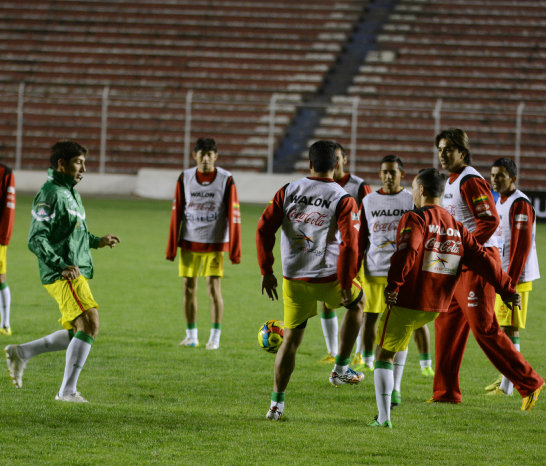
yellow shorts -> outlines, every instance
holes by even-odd
[[[8,246],[6,245],[0,245],[0,274],[6,274],[7,272],[7,250]]]
[[[72,322],[85,311],[92,308],[98,308],[98,305],[94,299],[89,286],[88,281],[83,275],[79,275],[76,279],[72,280],[62,279],[58,280],[51,284],[43,285],[49,294],[57,301],[62,316],[59,321],[64,329],[72,329]]]
[[[363,286],[364,292],[366,296],[366,303],[364,308],[364,312],[378,314],[383,312],[386,308],[384,293],[384,291],[387,285],[387,277],[365,276]]]
[[[200,276],[206,277],[211,276],[223,277],[223,269],[224,253],[220,251],[216,252],[194,252],[181,249],[181,253],[179,263],[179,276],[182,277],[193,277],[192,278]]]
[[[440,314],[435,312],[419,311],[396,306],[393,306],[390,311],[385,310],[382,314],[378,326],[378,345],[388,351],[395,352],[402,351],[407,349],[413,331],[421,327],[436,318]]]
[[[516,290],[521,296],[521,308],[519,308],[514,311],[510,310],[503,302],[499,295],[496,295],[495,310],[496,316],[500,326],[513,327],[520,329],[524,329],[526,324],[526,319],[529,297],[529,293],[532,289],[532,282],[524,282],[516,285]]]
[[[297,280],[288,280],[283,277],[284,325],[287,328],[295,328],[307,321],[310,318],[317,315],[317,302],[324,302],[329,309],[335,309],[341,306],[341,286],[337,280],[332,282],[324,283],[313,283]],[[352,301],[357,301],[362,293],[362,288],[355,279],[352,286]]]

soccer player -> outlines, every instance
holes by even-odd
[[[344,171],[344,166],[348,164],[347,156],[344,149],[341,144],[336,143],[336,147],[337,165],[334,171],[333,179],[349,193],[355,200],[359,209],[364,197],[372,192],[370,187],[362,178]],[[338,322],[335,309],[330,309],[322,303],[321,323],[328,353],[329,354],[318,362],[322,363],[334,363],[338,350]],[[351,364],[362,364],[361,337],[357,338],[357,351]],[[358,276],[363,276],[363,270],[359,270]]]
[[[501,257],[503,269],[507,272],[520,295],[522,303],[520,308],[511,309],[505,306],[497,294],[495,305],[495,313],[499,323],[518,351],[520,350],[520,340],[519,329],[525,328],[529,293],[532,289],[532,282],[540,277],[535,241],[536,223],[535,212],[528,197],[521,191],[516,188],[517,172],[516,164],[508,158],[500,158],[494,162],[491,168],[491,183],[493,190],[500,195],[496,205],[500,220],[495,236]],[[491,395],[511,395],[513,391],[513,383],[507,378],[501,375],[496,381],[485,388]]]
[[[284,339],[276,356],[274,374],[274,384],[267,419],[278,420],[283,417],[285,392],[295,365],[296,352],[303,339],[308,319],[317,314],[317,302],[324,302],[332,309],[342,306],[348,308],[341,324],[339,352],[335,359],[335,366],[330,378],[331,385],[354,384],[359,383],[364,375],[349,368],[350,354],[360,327],[364,296],[361,287],[355,279],[357,271],[359,212],[355,201],[332,177],[337,163],[335,142],[321,140],[314,143],[309,150],[311,176],[286,185],[277,192],[259,220],[256,237],[258,262],[262,273],[261,290],[272,300],[278,299],[276,278],[273,272],[275,233],[281,227],[281,258],[283,271]]]
[[[459,372],[470,329],[483,351],[497,369],[512,381],[524,399],[522,410],[530,409],[544,384],[543,380],[524,359],[500,327],[494,313],[495,290],[485,279],[474,270],[467,269],[462,271],[461,276],[457,284],[448,312],[442,313],[435,321],[435,374],[433,388],[433,396],[428,402],[440,402],[461,403],[462,397],[459,382]],[[491,257],[500,263],[500,258],[496,243],[492,237],[499,223],[499,219],[488,183],[483,178],[471,165],[471,157],[469,139],[462,129],[448,129],[439,133],[435,139],[441,166],[450,173],[445,185],[443,200],[443,207],[468,229]]]
[[[363,356],[362,364],[356,370],[372,371],[374,366],[374,347],[376,339],[378,317],[385,310],[384,294],[391,257],[396,247],[396,230],[399,220],[405,212],[413,209],[414,203],[412,194],[403,188],[401,183],[405,173],[401,159],[395,155],[391,154],[384,157],[380,162],[379,177],[383,186],[377,191],[364,198],[361,213],[361,228],[359,238],[359,253],[364,256],[365,277],[364,282],[364,290],[367,300],[364,308],[362,340]],[[420,354],[420,362],[422,373],[426,376],[433,375],[428,328],[424,326],[415,330],[415,337]],[[391,400],[394,406],[401,404],[401,380],[408,351],[398,351],[395,362],[395,384]]]
[[[37,340],[17,345],[9,345],[5,347],[8,369],[15,386],[21,389],[23,372],[29,359],[41,353],[66,350],[66,359],[64,377],[55,399],[60,401],[84,403],[88,401],[77,391],[77,381],[98,333],[99,323],[98,305],[93,297],[88,282],[93,276],[93,264],[89,248],[114,247],[120,240],[117,236],[109,234],[100,238],[90,233],[87,226],[85,212],[80,195],[75,189],[75,185],[81,181],[85,172],[86,148],[73,141],[60,141],[52,146],[48,179],[34,198],[28,242],[28,247],[37,257],[42,283],[51,296],[57,301],[61,314],[60,322],[63,329]]]
[[[379,327],[380,339],[374,377],[378,415],[367,426],[392,428],[390,417],[390,398],[394,384],[393,366],[396,353],[407,348],[413,330],[436,318],[439,314],[447,312],[458,277],[463,266],[479,271],[495,288],[506,302],[518,304],[520,298],[511,283],[509,277],[477,242],[465,227],[440,206],[444,182],[444,178],[436,168],[422,169],[412,183],[413,196],[416,209],[404,214],[399,223],[396,236],[396,250],[393,254],[385,291],[386,310],[381,316]]]
[[[209,339],[205,349],[214,350],[219,349],[224,305],[221,289],[221,279],[223,275],[224,251],[229,251],[229,258],[234,265],[241,262],[241,224],[240,211],[236,187],[231,173],[215,165],[219,153],[214,138],[199,138],[194,147],[192,155],[198,166],[183,171],[177,181],[170,223],[168,243],[165,258],[173,262],[180,246],[179,276],[183,277],[184,297],[184,309],[186,321],[186,336],[179,344],[186,347],[199,347],[197,323],[197,284],[198,276],[204,276],[208,287],[211,327]]]
[[[0,164],[0,266],[0,335],[11,336],[12,332],[10,325],[10,316],[11,296],[10,289],[7,282],[7,250],[13,229],[16,201],[15,182],[12,170],[4,164]]]

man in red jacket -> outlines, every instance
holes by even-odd
[[[215,350],[219,347],[224,305],[221,289],[221,279],[223,275],[223,259],[224,251],[229,251],[229,258],[234,265],[240,263],[241,253],[241,220],[237,192],[231,173],[214,165],[219,155],[214,138],[199,138],[196,143],[192,155],[198,166],[183,171],[177,182],[170,223],[168,244],[166,250],[166,259],[173,261],[180,246],[179,276],[183,277],[184,289],[184,308],[186,320],[186,337],[179,344],[186,347],[195,347],[199,345],[196,320],[197,312],[197,280],[199,275],[206,278],[209,293],[211,316],[211,330],[206,349]]]
[[[412,331],[447,311],[463,266],[478,271],[483,278],[493,286],[506,303],[520,304],[520,297],[511,283],[510,278],[461,223],[456,221],[445,209],[440,206],[444,180],[443,176],[435,168],[421,170],[414,180],[412,187],[416,209],[405,214],[400,220],[397,231],[397,249],[392,258],[385,295],[388,310],[382,314],[379,326],[379,349],[374,374],[377,406],[379,414],[368,426],[393,428],[390,419],[390,397],[393,385],[393,360],[396,352],[407,348]],[[416,294],[415,290],[423,290]]]
[[[11,298],[10,289],[7,282],[7,250],[12,233],[14,221],[16,199],[14,175],[11,169],[4,164],[0,164],[0,335],[10,336],[12,333],[10,325],[10,312]]]

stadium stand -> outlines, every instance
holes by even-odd
[[[9,163],[14,163],[17,99],[20,81],[25,83],[22,168],[44,168],[44,157],[53,141],[62,138],[74,138],[91,148],[91,168],[96,167],[100,143],[103,86],[108,85],[107,172],[134,172],[141,167],[180,167],[183,155],[187,91],[192,91],[191,140],[203,135],[214,136],[218,141],[223,167],[263,171],[266,161],[269,102],[273,93],[281,93],[288,102],[277,109],[275,135],[278,140],[295,112],[295,105],[309,94],[316,93],[367,2],[352,0],[301,0],[297,2],[260,0],[171,0],[160,4],[144,0],[56,0],[26,0],[25,2],[3,1],[0,6],[0,155]]]
[[[543,43],[546,36],[545,2],[488,0],[483,1],[469,0],[401,0],[377,37],[377,48],[368,54],[346,94],[334,96],[326,115],[315,132],[315,137],[334,137],[348,147],[350,143],[351,98],[359,97],[356,172],[368,179],[377,179],[377,159],[392,152],[402,157],[411,173],[431,164],[433,159],[434,118],[432,113],[441,98],[441,128],[452,126],[465,128],[470,136],[475,165],[485,176],[492,161],[501,156],[514,157],[517,106],[523,102],[520,175],[520,185],[527,189],[546,189],[546,92],[546,56]],[[307,163],[302,160],[296,166],[304,171]]]

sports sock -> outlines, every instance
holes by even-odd
[[[187,323],[186,326],[186,334],[188,338],[197,340],[198,338],[198,333],[196,323]]]
[[[432,367],[432,361],[430,353],[423,353],[419,355],[420,361],[420,366],[421,370],[422,370],[427,367]]]
[[[59,395],[68,395],[76,392],[78,378],[89,354],[94,339],[89,335],[79,330],[74,336],[67,348],[65,370],[63,381],[59,391]]]
[[[373,368],[374,364],[375,357],[373,351],[364,351],[363,354],[363,358],[364,362],[369,368]]]
[[[324,336],[328,352],[331,356],[336,357],[338,350],[338,321],[337,316],[335,310],[326,310],[321,312],[321,323]]]
[[[333,370],[339,375],[341,375],[346,373],[349,366],[350,361],[350,357],[344,358],[343,359],[340,355],[336,355],[335,360],[335,365]]]
[[[381,424],[390,419],[390,415],[391,397],[394,386],[393,364],[383,361],[376,361],[374,373],[374,381],[376,397],[376,401],[378,410],[378,416],[377,421]]]
[[[211,329],[210,333],[209,342],[212,342],[219,343],[221,334],[221,324],[219,323],[212,323],[211,325]]]
[[[507,395],[512,395],[513,391],[513,383],[503,375],[500,386],[500,389],[504,391]],[[514,345],[517,351],[520,351],[520,341],[519,337],[511,337],[510,338]]]
[[[270,409],[276,406],[280,412],[284,411],[285,392],[272,392],[271,397]]]
[[[10,314],[11,296],[10,289],[6,281],[0,285],[0,316],[1,318],[0,327],[8,329],[10,326]]]
[[[24,344],[18,345],[19,354],[24,360],[28,360],[37,355],[47,352],[66,350],[73,335],[73,330],[59,330],[44,337]]]
[[[408,353],[408,349],[397,352],[394,358],[393,371],[393,379],[394,385],[393,389],[401,393],[401,382],[403,374],[406,359]]]
[[[364,324],[364,319],[363,319],[361,324],[359,332],[356,340],[356,344],[355,353],[359,353],[362,354],[363,352],[363,343],[362,336]]]

